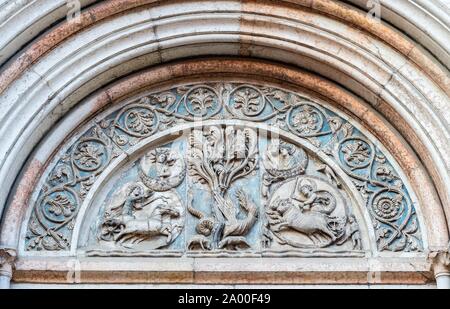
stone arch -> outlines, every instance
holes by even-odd
[[[448,85],[447,70],[417,45],[385,25],[374,22],[352,8],[329,1],[267,3],[262,1],[255,6],[250,2],[226,1],[209,6],[193,1],[186,2],[181,14],[175,1],[157,5],[157,9],[146,1],[137,4],[106,2],[89,9],[91,14],[83,15],[81,24],[63,23],[49,35],[41,38],[23,52],[22,57],[10,62],[1,76],[1,103],[5,110],[1,131],[3,135],[1,181],[4,192],[0,196],[5,202],[15,179],[17,183],[4,210],[1,244],[15,249],[18,243],[18,227],[28,207],[28,192],[34,188],[34,181],[56,145],[47,137],[47,151],[37,152],[22,173],[23,177],[16,177],[35,146],[46,136],[51,136],[50,128],[64,117],[80,123],[97,110],[153,84],[174,82],[178,78],[208,74],[234,75],[238,72],[252,72],[253,77],[264,76],[269,80],[304,88],[333,102],[351,118],[357,118],[389,151],[404,171],[418,197],[428,238],[428,246],[425,251],[443,250],[448,242],[448,174],[448,123],[446,113]],[[129,77],[127,82],[114,84],[105,91],[99,93],[90,100],[84,100],[89,94],[120,77],[124,77],[143,68],[188,57],[194,55],[247,56],[247,60],[225,58],[195,60],[157,66],[146,73]],[[429,49],[446,64],[440,42]],[[60,139],[73,129],[60,124]],[[50,39],[54,40],[54,49],[40,48],[48,45]],[[324,79],[320,75],[338,83],[349,92]],[[351,23],[360,25],[362,31],[350,28]],[[254,58],[263,58],[280,63],[259,61]],[[307,68],[311,73],[304,72],[294,67]],[[98,16],[95,22],[86,16]]]
[[[269,63],[264,63],[264,66],[255,61],[247,62],[247,60],[229,59],[214,59],[208,60],[203,59],[189,61],[172,65],[170,69],[166,67],[149,70],[113,86],[112,88],[99,92],[80,105],[80,112],[76,113],[77,117],[85,118],[88,117],[92,118],[94,113],[92,107],[99,111],[106,110],[98,116],[94,116],[95,121],[100,123],[103,116],[111,113],[110,108],[117,110],[123,108],[125,103],[132,105],[136,100],[136,92],[132,89],[145,89],[157,87],[162,87],[177,84],[183,84],[183,80],[186,79],[185,72],[190,72],[188,76],[194,73],[193,81],[197,83],[201,81],[207,80],[211,82],[218,82],[224,79],[230,79],[244,82],[250,78],[257,81],[257,76],[265,76],[261,82],[271,85],[268,73],[275,74],[272,82],[274,86],[278,84],[293,91],[295,89],[304,91],[313,94],[315,98],[318,94],[317,90],[314,90],[320,80],[304,72],[292,71],[292,79],[289,84],[276,78],[276,72],[277,64],[271,68]],[[71,143],[80,137],[69,132],[76,132],[76,125],[71,117],[67,117],[54,131],[55,132],[47,137],[54,144],[54,148],[50,148],[48,143],[38,149],[36,155],[38,157],[57,154],[57,149],[61,143],[66,144],[70,147]],[[361,107],[365,108],[364,103],[352,95],[338,88],[334,88],[330,93],[335,98],[341,98],[336,102],[326,98],[325,92],[320,91],[320,98],[314,100],[326,100],[325,103],[337,112],[345,108],[339,104],[346,104],[347,111],[354,115]],[[242,66],[248,65],[253,73],[259,68],[261,74],[253,74],[249,76],[226,73],[226,71],[232,72],[236,66]],[[194,68],[199,64],[204,65],[210,63],[215,63],[213,71],[221,72],[221,77],[217,77],[217,75],[210,71],[205,74],[198,72],[193,72]],[[17,241],[24,239],[27,223],[26,219],[19,220],[24,222],[25,230],[23,229],[22,237],[18,238],[18,230],[6,237],[16,237]],[[58,256],[62,254],[44,251],[46,253],[31,253],[32,256]],[[164,70],[164,72],[171,72],[176,75],[175,71],[180,73],[177,79],[172,76],[169,77],[159,73],[158,70]],[[116,104],[111,104],[110,97],[107,93],[115,93],[120,100]],[[433,234],[433,230],[429,229],[424,235],[424,240],[428,237],[440,237],[440,234]],[[128,154],[121,158],[127,162],[129,154],[131,156],[133,152],[139,152],[138,148],[139,144],[132,147],[134,149]],[[392,148],[388,151],[394,150],[393,154],[396,158],[406,159],[398,154],[399,148]],[[37,174],[44,178],[49,174],[42,169]],[[414,184],[418,179],[410,179],[413,187],[417,188],[424,185]],[[77,248],[73,247],[68,256],[76,255]],[[23,251],[23,249],[18,249],[25,257],[30,254]],[[163,77],[160,82],[154,80],[155,76]],[[176,132],[183,129],[176,126],[173,130]],[[167,134],[162,132],[161,136],[157,136],[160,140]],[[143,141],[140,147],[144,147],[148,143]],[[354,106],[354,110],[348,111],[349,106]],[[363,131],[365,126],[363,123],[359,125]],[[292,82],[296,76],[297,86]],[[288,140],[293,140],[293,138],[288,136]],[[108,172],[103,177],[107,179]],[[36,197],[30,199],[36,202]],[[33,209],[28,208],[28,214]],[[119,164],[114,162],[113,167]],[[79,227],[82,221],[76,224]],[[138,85],[136,81],[142,81]],[[68,133],[62,133],[64,129]],[[399,162],[400,166],[405,162]],[[99,186],[94,183],[93,187]],[[373,125],[372,116],[370,120]],[[89,121],[87,118],[83,122]],[[66,136],[71,136],[68,140]],[[396,143],[397,147],[401,143]],[[418,254],[419,257],[424,254]],[[303,81],[308,78],[307,82]],[[404,154],[401,150],[399,153]],[[409,155],[414,158],[413,154]],[[203,71],[203,68],[198,69]],[[283,71],[284,75],[287,72]],[[413,260],[415,255],[412,255]],[[352,117],[343,115],[345,117]]]

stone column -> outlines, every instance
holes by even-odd
[[[16,258],[16,251],[13,249],[0,247],[0,289],[9,289],[10,287],[10,283],[13,273],[14,265]]]
[[[432,263],[432,267],[434,272],[438,289],[450,289],[450,244],[449,249],[445,250],[433,252],[429,255]]]

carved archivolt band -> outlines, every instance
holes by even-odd
[[[375,232],[374,238],[379,251],[422,251],[424,247],[416,209],[412,201],[412,193],[387,155],[377,144],[343,117],[307,96],[273,86],[234,82],[226,82],[186,84],[147,94],[129,102],[117,109],[102,113],[80,133],[71,145],[63,145],[58,155],[49,161],[49,167],[43,176],[42,187],[36,189],[37,199],[27,227],[25,251],[64,251],[71,247],[70,241],[80,207],[98,177],[107,166],[123,153],[147,138],[178,126],[199,121],[224,121],[228,119],[264,123],[275,131],[282,130],[311,145],[314,152],[325,156],[334,162],[350,181],[350,185],[358,190]],[[127,188],[120,208],[112,208],[118,215],[105,216],[103,239],[140,243],[142,238],[129,234],[147,221],[136,221],[143,208],[134,204],[151,197],[144,191],[163,192],[176,188],[184,181],[187,167],[191,176],[206,184],[217,208],[211,215],[215,218],[210,227],[218,249],[251,248],[245,237],[259,220],[263,221],[262,214],[269,217],[266,227],[280,242],[295,247],[304,247],[290,236],[283,236],[286,229],[310,236],[312,247],[325,247],[340,242],[351,241],[354,248],[361,249],[361,241],[355,219],[338,196],[337,190],[342,190],[342,180],[337,177],[333,169],[325,164],[308,164],[324,179],[307,178],[308,156],[302,149],[281,141],[271,140],[279,145],[275,152],[259,156],[259,137],[254,130],[209,126],[189,138],[190,152],[186,151],[187,163],[182,156],[164,148],[156,148],[141,159],[138,170],[142,184]],[[247,217],[238,216],[228,191],[238,179],[250,177],[261,165],[265,165],[266,174],[260,179],[268,204],[253,205],[256,201],[245,194],[237,192],[236,198]],[[172,234],[175,225],[170,225],[169,230],[157,229],[169,238],[166,245],[173,241]],[[187,207],[186,203],[175,212],[156,207],[174,218],[180,217],[180,210]],[[208,216],[195,211],[195,205],[191,205],[189,212],[199,220]],[[195,240],[203,249],[210,246],[209,241]],[[158,167],[158,174],[150,172],[152,164]],[[271,199],[276,189],[282,192],[277,198]],[[340,216],[335,211],[337,206],[342,207]],[[183,224],[177,223],[179,229],[183,229]]]
[[[429,250],[435,273],[447,273],[450,218],[449,161],[449,67],[448,18],[443,1],[370,1],[288,0],[160,1],[148,0],[78,1],[82,8],[80,19],[65,20],[67,1],[23,0],[4,3],[0,15],[5,31],[0,38],[0,108],[3,112],[0,124],[0,210],[1,224],[0,244],[19,249],[20,259],[16,280],[35,281],[37,272],[52,282],[58,272],[65,283],[65,257],[78,255],[80,230],[89,230],[94,244],[110,245],[118,256],[156,251],[165,256],[194,253],[242,250],[290,255],[291,249],[309,251],[313,256],[346,255],[339,249],[344,247],[355,254],[370,247],[377,257],[386,257],[382,282],[397,283],[408,276],[408,282],[425,283],[430,263],[423,258]],[[202,163],[196,168],[213,167],[205,183],[192,181],[194,168],[186,157],[153,174],[155,151],[165,152],[173,135],[181,127],[191,129],[199,118],[220,130],[234,130],[228,136],[241,136],[242,120],[249,121],[256,133],[263,123],[271,128],[258,135],[256,165],[246,165],[249,174],[216,191],[207,181],[225,174],[225,162]],[[305,274],[296,270],[305,268],[305,261],[279,268],[270,275],[282,282],[361,283],[360,273],[316,276],[329,266],[312,258]],[[305,102],[284,110],[278,98],[265,100],[267,86],[306,98]],[[232,260],[233,282],[258,282],[259,274],[241,272],[248,262]],[[140,269],[154,260],[149,258],[122,276],[146,282],[152,279]],[[363,278],[370,259],[355,259],[349,267],[342,258],[338,265],[348,269],[363,269]],[[14,249],[0,264],[9,277],[13,264]],[[381,21],[367,14],[369,1],[382,11]],[[98,270],[111,271],[103,260],[95,262],[92,279]],[[264,146],[274,143],[280,131],[278,152],[270,152]],[[304,228],[311,213],[317,216],[312,230]],[[174,96],[173,89],[187,84],[188,91]],[[216,205],[239,213],[235,216],[210,207]],[[406,251],[400,263],[395,266],[391,257]],[[127,179],[119,182],[117,171],[124,167]],[[100,195],[112,183],[111,196]],[[81,223],[92,219],[97,222],[88,226]],[[180,140],[180,145],[190,145],[189,139]],[[232,84],[224,91],[216,86]],[[342,125],[329,119],[344,119]],[[216,54],[218,59],[200,58]],[[267,259],[262,271],[273,262]],[[218,104],[215,98],[231,104]],[[188,147],[176,153],[184,155]],[[114,126],[115,136],[108,136]],[[236,191],[243,184],[253,184]],[[248,224],[233,224],[242,220]]]
[[[122,1],[104,1],[84,12],[80,21],[64,22],[38,39],[9,65],[0,80],[2,92],[0,103],[5,113],[2,123],[2,167],[0,204],[2,208],[7,195],[24,162],[45,132],[59,120],[60,110],[67,111],[89,94],[116,79],[148,66],[157,65],[161,62],[201,55],[248,56],[294,65],[327,77],[368,101],[399,131],[418,153],[434,182],[444,205],[448,204],[448,174],[446,112],[445,105],[448,101],[448,75],[442,67],[406,37],[393,29],[366,17],[364,13],[335,1],[243,1],[201,2],[191,1],[180,10],[173,1],[144,6],[154,1],[141,0],[132,2]],[[409,2],[389,5],[390,9],[396,6],[420,9]],[[19,31],[20,48],[24,33]],[[179,31],[180,35],[173,36],[171,31]],[[234,71],[250,72],[247,68]],[[198,32],[200,26],[207,32]],[[445,34],[433,37],[446,38]],[[347,22],[356,27],[347,27]],[[21,13],[33,8],[27,7]],[[422,14],[409,14],[416,17]]]

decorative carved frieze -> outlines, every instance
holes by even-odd
[[[45,174],[45,183],[39,190],[28,226],[26,249],[33,251],[48,251],[69,250],[73,228],[80,208],[98,177],[115,158],[135,145],[156,134],[178,126],[201,121],[205,124],[180,141],[184,146],[180,152],[173,150],[168,143],[152,147],[148,153],[137,161],[134,173],[129,182],[113,184],[113,191],[103,203],[96,226],[96,241],[107,248],[121,248],[125,250],[172,250],[184,252],[250,252],[322,249],[357,251],[364,250],[363,234],[360,226],[362,217],[354,211],[366,213],[371,221],[379,251],[422,251],[423,246],[415,207],[405,184],[385,153],[371,140],[348,121],[324,106],[298,94],[272,87],[233,83],[209,83],[182,86],[146,95],[105,115],[72,144],[63,146]],[[264,136],[252,126],[226,124],[228,120],[265,124],[270,131],[289,133],[296,142],[273,136]],[[359,192],[359,198],[352,198],[353,192]],[[215,125],[204,123],[214,119]],[[359,206],[357,200],[365,201]]]
[[[76,221],[78,212],[80,207],[98,176],[104,171],[112,160],[119,155],[120,151],[111,141],[98,126],[94,125],[56,158],[56,163],[54,167],[45,177],[45,182],[40,190],[39,197],[29,222],[27,235],[26,250],[51,251],[68,250],[71,244],[70,237]]]

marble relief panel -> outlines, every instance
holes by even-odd
[[[160,255],[165,253],[172,255],[273,255],[315,249],[330,252],[336,251],[356,254],[363,253],[362,236],[347,193],[342,188],[341,183],[329,167],[328,173],[321,173],[328,167],[315,156],[302,148],[277,138],[259,137],[256,130],[232,126],[212,126],[191,131],[187,137],[152,149],[125,169],[119,179],[114,179],[104,200],[97,200],[101,206],[91,226],[89,238],[83,249],[90,255],[116,255],[133,254]]]
[[[109,192],[90,202],[89,234],[79,245],[89,254],[145,253],[191,255],[244,254],[282,255],[291,252],[315,253],[319,251],[352,254],[358,254],[369,249],[363,231],[374,231],[370,238],[375,240],[378,251],[408,252],[421,251],[423,247],[415,206],[405,183],[376,141],[371,140],[344,117],[305,96],[274,87],[237,83],[207,83],[181,86],[145,95],[103,116],[72,146],[66,147],[53,160],[46,175],[46,185],[40,189],[28,227],[25,245],[27,251],[64,251],[69,249],[74,221],[85,196],[105,167],[121,153],[128,152],[136,145],[157,134],[163,134],[182,125],[196,127],[177,139],[147,148],[145,154],[135,158],[133,163],[122,170],[119,178],[109,180]],[[296,142],[277,136],[276,132],[283,132],[295,138]],[[261,132],[254,124],[262,124],[269,128]]]

